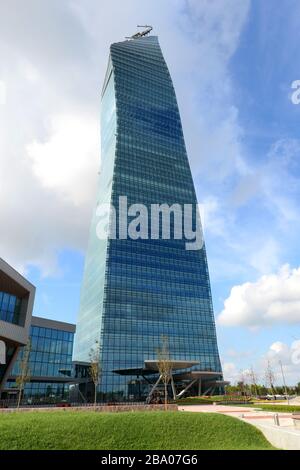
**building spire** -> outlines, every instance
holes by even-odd
[[[139,31],[133,35],[129,37],[126,37],[126,39],[135,39],[143,37],[148,35],[153,29],[153,27],[149,25],[137,25],[137,28],[147,28],[141,32]]]

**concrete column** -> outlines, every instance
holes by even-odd
[[[198,381],[198,396],[201,396],[202,392],[201,394],[202,390],[202,383],[201,376]]]

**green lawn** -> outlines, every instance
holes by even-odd
[[[182,398],[179,400],[177,400],[177,404],[180,405],[188,405],[209,404],[213,404],[214,402],[218,403],[219,402],[223,402],[227,401],[227,402],[231,403],[231,400],[223,396],[214,396],[212,397],[190,397]],[[240,399],[239,398],[235,398],[232,402],[240,401],[242,405],[245,401],[248,401],[244,398]]]
[[[118,413],[78,412],[69,410],[57,412],[35,412],[0,414],[0,450],[27,449],[71,450],[75,449],[136,450],[177,450],[185,449],[189,450],[214,449],[272,449],[272,447],[258,430],[250,425],[229,416],[207,413],[171,412],[126,412]]]
[[[258,404],[245,405],[243,406],[248,406],[261,409],[266,411],[288,412],[299,412],[300,414],[300,406],[286,405],[267,404],[263,404],[257,403]]]
[[[300,406],[298,405],[273,404],[268,404],[256,402],[255,404],[253,403],[240,404],[240,405],[235,403],[228,405],[231,406],[239,406],[258,409],[273,412],[278,412],[283,413],[281,412],[290,413],[300,413]],[[188,403],[189,406],[192,403]]]

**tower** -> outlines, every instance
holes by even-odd
[[[145,361],[154,360],[163,335],[168,338],[171,358],[185,365],[184,371],[207,372],[200,377],[197,385],[202,392],[213,380],[221,382],[222,374],[218,351],[205,244],[199,249],[186,249],[186,238],[163,238],[161,228],[157,237],[151,237],[150,228],[146,228],[147,235],[132,240],[122,220],[120,198],[126,198],[126,207],[136,204],[143,204],[150,211],[153,204],[188,205],[196,206],[197,200],[187,155],[176,97],[169,71],[156,36],[135,35],[132,39],[111,45],[108,65],[102,92],[101,109],[101,151],[102,163],[98,186],[97,202],[92,221],[85,265],[74,351],[74,361],[88,362],[90,351],[97,341],[101,348],[102,379],[100,389],[105,399],[118,399],[135,398],[148,393],[151,371],[146,374]],[[117,223],[112,225],[112,213],[102,211],[103,204],[113,204]],[[99,227],[109,226],[109,236],[99,237]],[[170,214],[171,228],[175,232],[175,219]],[[193,212],[192,221],[195,226],[196,216]],[[116,236],[110,237],[114,229]]]

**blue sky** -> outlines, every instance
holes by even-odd
[[[279,9],[277,0],[180,0],[111,2],[72,0],[45,2],[27,0],[26,6],[16,0],[0,1],[0,52],[3,59],[0,65],[0,213],[3,226],[0,241],[0,256],[22,271],[38,287],[34,314],[75,323],[78,307],[84,258],[100,160],[99,121],[100,91],[106,67],[109,45],[136,31],[136,24],[153,24],[174,81],[183,123],[187,147],[199,201],[203,206],[203,219],[220,348],[226,376],[234,382],[252,364],[262,381],[266,361],[270,360],[277,374],[279,359],[283,361],[289,383],[300,381],[298,354],[300,347],[300,253],[299,241],[300,157],[299,121],[300,106],[291,102],[291,83],[300,78],[300,69],[297,51],[300,5],[297,0],[282,0]]]

